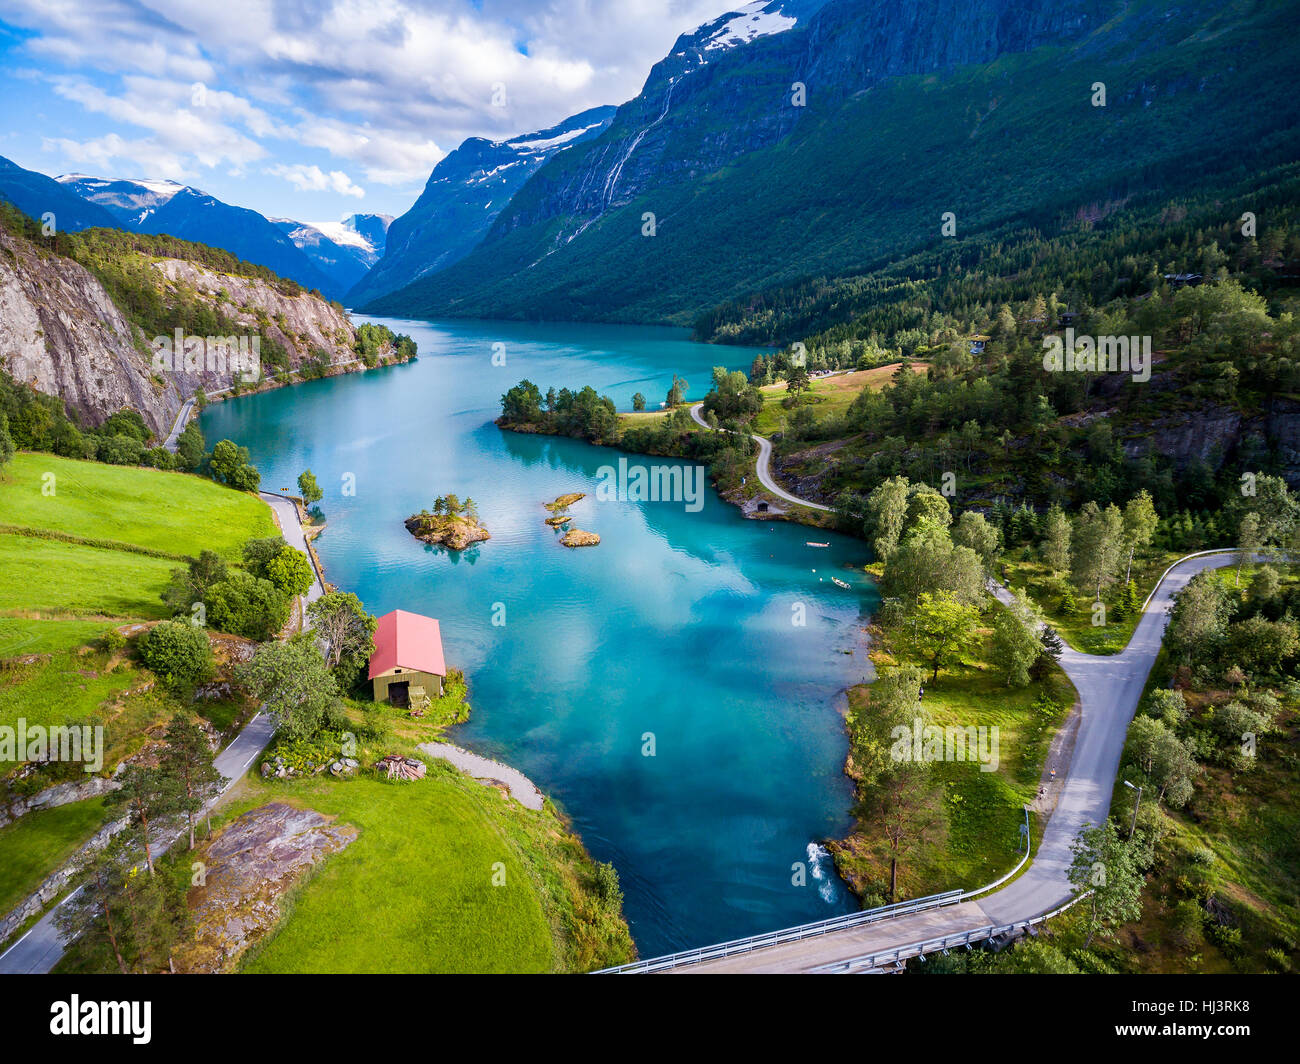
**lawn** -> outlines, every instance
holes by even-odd
[[[0,523],[36,528],[53,529],[90,539],[110,540],[174,554],[196,555],[203,549],[211,549],[232,560],[237,560],[247,539],[277,534],[269,509],[262,500],[193,475],[67,459],[46,454],[20,453],[0,473]],[[52,484],[53,494],[43,493],[45,484]]]
[[[933,763],[935,785],[941,789],[946,830],[934,843],[912,850],[900,859],[899,880],[903,898],[956,888],[974,889],[997,879],[1015,865],[1022,852],[1023,805],[1035,801],[1051,739],[1065,720],[1078,695],[1061,669],[1022,688],[1008,687],[991,663],[991,612],[957,665],[940,670],[937,681],[931,681],[926,667],[923,703],[930,725],[997,729],[997,770],[986,772],[974,761]],[[868,892],[888,879],[888,864],[871,852],[880,828],[861,821],[837,855],[837,865],[855,887]],[[879,668],[900,662],[878,642],[872,650],[872,660]],[[850,689],[851,707],[869,698],[870,684]],[[1031,813],[1030,824],[1035,840],[1041,836],[1040,817]],[[990,602],[991,611],[1003,608]]]
[[[129,667],[110,672],[105,671],[106,659],[103,654],[91,653],[83,655],[74,650],[64,650],[30,663],[10,666],[0,671],[0,725],[12,725],[21,716],[31,725],[79,723],[95,716],[102,705],[142,679],[141,675]],[[0,771],[8,766],[0,762]]]
[[[102,798],[95,798],[50,809],[34,811],[0,830],[0,913],[7,913],[35,890],[50,873],[61,865],[107,821]]]
[[[877,391],[888,385],[900,363],[893,363],[888,365],[815,379],[804,396],[804,404],[812,406],[819,419],[844,414],[858,394],[866,387]],[[752,430],[767,437],[780,430],[793,412],[780,405],[787,395],[788,385],[783,381],[760,388],[764,405],[754,421]],[[927,363],[912,363],[914,373],[924,375],[929,367]]]
[[[292,900],[292,909],[281,927],[244,966],[245,971],[262,973],[373,972],[545,972],[557,967],[551,932],[538,895],[538,889],[501,817],[507,805],[498,793],[461,778],[452,768],[434,764],[426,780],[406,783],[361,778],[343,783],[320,779],[277,786],[249,782],[257,797],[241,803],[241,810],[285,798],[357,826],[361,834],[346,850],[329,858]],[[504,885],[493,886],[494,866],[504,867]]]
[[[126,619],[161,618],[167,614],[160,596],[178,562],[136,554],[31,537],[0,533],[0,611],[31,615],[73,617],[110,617]]]
[[[1007,581],[1012,589],[1023,594],[1027,591],[1029,598],[1043,609],[1045,618],[1069,646],[1084,653],[1106,655],[1120,653],[1127,644],[1142,614],[1119,618],[1112,607],[1108,605],[1106,626],[1092,625],[1092,594],[1075,592],[1076,611],[1069,615],[1060,610],[1060,579],[1053,576],[1046,566],[1038,562],[1008,560],[1006,566]],[[1132,575],[1140,603],[1144,602],[1167,567],[1181,555],[1168,552],[1158,552],[1135,560]],[[1104,601],[1110,603],[1113,592],[1104,592]]]
[[[90,642],[103,633],[109,624],[100,620],[37,620],[15,617],[0,617],[0,660],[23,655],[45,653],[77,647]]]

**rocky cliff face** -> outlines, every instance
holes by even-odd
[[[177,382],[152,377],[146,351],[138,345],[132,327],[99,282],[78,263],[46,252],[0,228],[0,366],[17,379],[47,394],[58,396],[87,423],[97,424],[124,406],[137,410],[156,432],[165,432],[181,405]]]
[[[210,394],[230,388],[236,375],[233,367],[157,368],[150,343],[155,338],[143,336],[116,306],[98,279],[75,261],[49,252],[0,227],[0,368],[47,394],[58,396],[84,422],[92,427],[125,406],[138,411],[160,439],[166,435],[185,399],[201,388]],[[193,262],[165,258],[149,263],[157,273],[165,304],[171,294],[209,301],[250,338],[258,337],[262,346],[273,340],[285,350],[290,368],[297,370],[305,360],[323,358],[331,368],[354,361],[355,330],[340,308],[308,293],[288,294],[264,280],[222,273]]]

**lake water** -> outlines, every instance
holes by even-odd
[[[417,363],[308,383],[209,406],[200,422],[209,443],[228,437],[248,447],[268,490],[288,489],[309,466],[323,489],[328,528],[317,543],[329,580],[358,594],[375,615],[400,607],[439,618],[448,662],[468,675],[473,715],[450,739],[520,768],[563,808],[593,855],[618,867],[632,931],[643,957],[831,916],[857,908],[814,843],[848,828],[852,789],[844,776],[843,690],[869,670],[858,632],[875,601],[871,585],[843,566],[869,560],[862,542],[793,525],[746,520],[705,482],[702,510],[690,513],[682,502],[599,502],[594,496],[600,466],[617,464],[620,452],[575,441],[501,432],[493,423],[502,393],[526,376],[543,389],[592,385],[626,410],[639,389],[657,406],[678,372],[702,398],[715,363],[748,369],[753,350],[692,344],[680,330],[638,327],[384,321],[420,344]],[[493,538],[459,555],[430,548],[408,535],[401,521],[447,493],[473,497]],[[572,508],[576,526],[602,535],[599,547],[571,551],[559,545],[541,504],[569,491],[589,494]],[[804,886],[791,882],[813,856]],[[807,539],[832,542],[829,549],[808,548]],[[852,583],[852,591],[833,585],[832,574]],[[628,456],[645,466],[666,460]]]

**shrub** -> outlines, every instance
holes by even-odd
[[[170,687],[183,690],[187,690],[210,677],[214,670],[214,659],[206,632],[201,628],[179,621],[164,621],[147,631],[139,640],[139,651],[142,661]]]

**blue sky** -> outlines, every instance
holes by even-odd
[[[506,137],[548,126],[593,105],[622,102],[637,94],[652,64],[665,55],[678,35],[738,5],[719,0],[172,0],[0,0],[0,153],[21,166],[55,176],[69,172],[182,181],[231,203],[298,220],[334,220],[354,212],[401,213],[411,205],[437,161],[467,136]],[[492,102],[498,87],[504,86],[505,107]]]

